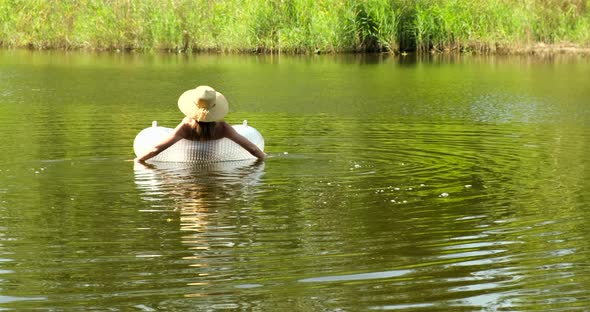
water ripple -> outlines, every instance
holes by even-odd
[[[587,170],[588,62],[525,65],[497,59],[478,61],[472,55],[457,63],[391,61],[382,63],[334,62],[329,58],[252,58],[244,56],[167,56],[163,62],[156,56],[105,54],[77,58],[72,54],[22,52],[23,56],[3,58],[0,80],[6,85],[0,93],[0,144],[5,148],[0,155],[0,308],[24,310],[136,310],[351,311],[376,310],[432,311],[584,311],[590,304],[590,285]],[[180,117],[173,104],[180,84],[199,80],[208,81],[226,90],[233,106],[227,122],[239,123],[246,118],[265,135],[269,157],[265,163],[226,163],[209,165],[157,164],[150,168],[132,167],[132,141],[137,131],[155,119],[172,126]],[[258,79],[242,79],[254,73]]]

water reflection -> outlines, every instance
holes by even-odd
[[[585,310],[590,298],[588,186],[589,62],[563,58],[550,59],[455,56],[442,55],[400,58],[384,55],[301,56],[125,55],[2,52],[0,66],[0,145],[6,147],[0,155],[0,259],[1,295],[0,304],[18,310],[51,309],[176,310],[311,311],[416,310],[421,311],[538,310]],[[179,113],[173,108],[179,87],[197,79],[228,90],[232,105],[231,123],[248,119],[264,133],[273,157],[265,164],[224,163],[207,166],[165,164],[130,171],[130,143],[139,130],[156,118],[163,124],[177,123]]]
[[[143,200],[150,202],[151,209],[142,212],[155,212],[172,207],[179,215],[180,220],[181,242],[189,251],[188,255],[182,256],[181,260],[191,268],[194,278],[185,278],[187,286],[198,287],[196,292],[186,293],[185,297],[197,297],[206,296],[213,292],[208,285],[225,280],[233,280],[236,270],[230,259],[240,258],[234,247],[239,247],[241,227],[245,224],[239,218],[248,218],[247,209],[253,209],[259,193],[258,188],[264,175],[265,163],[255,160],[202,164],[159,163],[146,166],[135,163],[135,181]],[[234,292],[234,290],[220,291],[218,285],[211,285],[215,290],[215,295]],[[238,284],[235,288],[254,288],[257,284]],[[162,205],[160,201],[172,202],[172,205]],[[235,211],[233,203],[239,203],[239,210]]]
[[[264,174],[264,162],[253,160],[221,162],[206,164],[189,164],[160,162],[156,164],[134,164],[135,180],[136,184],[143,194],[143,199],[148,201],[161,200],[164,195],[188,206],[201,204],[206,205],[216,202],[219,198],[224,196],[239,197],[248,193],[249,189],[258,185]]]

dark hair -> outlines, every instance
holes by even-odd
[[[193,140],[204,141],[208,140],[212,140],[214,136],[214,131],[216,126],[216,122],[203,122],[195,121],[191,126],[192,129],[190,139]]]

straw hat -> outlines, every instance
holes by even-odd
[[[200,122],[213,122],[222,120],[228,111],[228,103],[225,97],[221,93],[217,92],[212,88],[208,86],[198,86],[197,88],[186,91],[179,97],[178,102],[179,109],[188,117]]]

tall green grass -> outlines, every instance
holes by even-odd
[[[539,43],[552,44],[573,44],[586,47],[590,46],[590,0],[248,0],[0,0],[0,45],[7,47],[119,50],[217,51],[240,52],[283,52],[290,53],[387,51],[391,52],[410,51],[428,52],[435,51],[487,51],[510,50]]]

